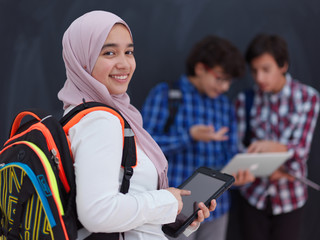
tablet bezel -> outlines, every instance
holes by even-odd
[[[204,167],[200,167],[185,181],[177,188],[183,189],[188,183],[194,179],[197,174],[203,174],[213,178],[215,178],[224,182],[224,184],[205,201],[204,204],[208,207],[209,207],[211,200],[217,198],[224,192],[233,184],[235,180],[233,176],[219,172],[210,168]],[[169,236],[177,238],[194,220],[197,216],[197,212],[199,211],[199,207],[198,209],[194,211],[191,215],[187,217],[185,221],[177,228],[178,227],[173,227],[177,222],[168,224],[163,225],[162,230]],[[179,216],[178,214],[177,218],[177,220]]]

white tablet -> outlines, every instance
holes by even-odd
[[[251,171],[254,176],[259,177],[268,177],[287,160],[293,156],[293,152],[289,152],[265,153],[242,153],[235,155],[232,159],[221,171],[223,173],[231,174],[235,173],[239,170],[245,170],[247,169]]]

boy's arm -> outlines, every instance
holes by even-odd
[[[302,114],[299,117],[299,123],[297,127],[292,134],[293,138],[287,145],[287,149],[293,151],[294,154],[292,159],[286,162],[285,166],[292,172],[298,176],[301,176],[301,165],[304,165],[308,157],[310,149],[314,131],[316,124],[319,112],[319,95],[315,93],[308,101],[304,102]]]
[[[285,163],[285,165],[278,172],[284,172],[288,171],[298,177],[302,176],[309,153],[312,139],[319,111],[319,97],[316,93],[309,98],[304,100],[303,103],[302,110],[294,116],[291,116],[297,118],[298,123],[294,125],[296,128],[287,130],[292,132],[290,132],[290,140],[285,144],[277,141],[265,140],[261,140],[253,142],[248,148],[248,152],[254,153],[257,152],[278,152],[293,151],[293,157]]]

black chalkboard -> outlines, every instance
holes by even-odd
[[[5,142],[12,119],[17,112],[30,107],[40,107],[60,117],[62,105],[55,96],[65,81],[65,71],[61,55],[61,44],[62,36],[65,30],[73,20],[87,11],[101,9],[116,13],[128,23],[132,30],[135,44],[135,53],[137,64],[137,69],[129,89],[132,102],[136,107],[140,108],[150,88],[160,81],[174,81],[184,70],[184,60],[191,46],[198,40],[208,34],[214,34],[227,38],[243,51],[254,35],[261,32],[274,33],[281,35],[286,39],[289,45],[290,57],[290,73],[296,78],[320,91],[320,69],[318,61],[320,50],[320,32],[318,27],[320,20],[320,2],[316,0],[240,0],[227,0],[223,1],[211,0],[163,0],[159,1],[145,0],[126,1],[122,0],[58,0],[54,1],[44,0],[10,0],[0,2],[0,34],[1,70],[0,93],[1,102],[0,131],[0,143]],[[307,240],[318,239],[320,235],[320,193],[310,190],[310,199],[306,206],[305,219],[301,239]],[[316,182],[320,182],[320,175],[318,174],[320,149],[316,146],[319,141],[319,127],[317,127],[309,160],[309,177]],[[228,94],[232,98],[241,90],[252,84],[252,80],[248,74],[234,83]],[[235,222],[231,221],[228,239],[241,239]]]

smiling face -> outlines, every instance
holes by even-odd
[[[265,53],[253,59],[252,60],[250,66],[252,75],[259,87],[262,91],[270,93],[277,93],[282,89],[286,82],[285,74],[288,68],[287,62],[283,67],[279,67],[275,59],[270,53]]]
[[[134,48],[132,39],[128,29],[122,24],[115,24],[111,30],[101,50],[97,60],[94,67],[91,75],[97,80],[107,87],[110,94],[121,94],[126,92],[130,81],[132,77],[136,67],[135,59],[133,54]]]

